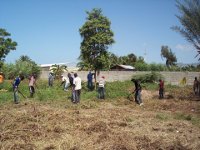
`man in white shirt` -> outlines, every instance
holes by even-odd
[[[60,79],[62,80],[61,85],[63,85],[64,84],[63,90],[64,89],[66,91],[68,91],[69,83],[69,78],[65,77],[66,76],[61,75],[62,78]]]
[[[81,79],[82,78],[78,77],[77,73],[74,73],[74,79],[73,83],[74,85],[75,99],[73,102],[75,103],[79,103],[80,101],[81,87],[82,89],[81,84]]]
[[[99,78],[98,85],[98,98],[101,99],[105,99],[105,77],[103,76]]]

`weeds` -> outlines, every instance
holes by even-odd
[[[174,119],[179,120],[185,120],[191,122],[192,124],[197,126],[200,127],[200,118],[196,116],[189,114],[180,113],[176,113],[174,117]]]
[[[157,114],[155,118],[163,121],[169,120],[169,116],[166,114],[160,113],[158,114]]]

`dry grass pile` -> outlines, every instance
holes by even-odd
[[[101,102],[97,104],[87,102],[76,105],[70,106],[65,102],[60,102],[42,103],[30,101],[22,102],[18,105],[10,104],[5,104],[0,106],[0,150],[53,150],[95,150],[153,150],[157,149],[164,150],[180,149],[181,150],[200,149],[200,128],[199,124],[193,124],[192,119],[200,116],[199,101],[188,101],[186,97],[184,100],[170,99],[161,100],[152,98],[158,93],[153,93],[150,91],[143,91],[144,106],[140,107],[133,102],[123,99]],[[174,111],[184,114],[186,113],[190,115],[188,118],[183,115],[178,116]]]

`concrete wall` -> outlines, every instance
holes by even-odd
[[[178,85],[183,78],[186,77],[187,82],[185,83],[188,85],[192,85],[195,77],[200,77],[200,72],[160,72],[164,77],[166,82],[173,85]],[[106,81],[110,81],[111,82],[115,81],[119,81],[130,80],[131,79],[133,75],[142,74],[150,73],[151,72],[135,71],[101,71],[100,74],[100,76],[105,76]],[[87,79],[87,77],[88,71],[78,71],[77,73],[80,78],[84,81],[88,80]],[[47,79],[48,77],[49,71],[42,71],[40,78],[43,79]],[[65,76],[67,76],[67,73],[64,73]]]

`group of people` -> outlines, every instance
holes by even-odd
[[[76,72],[75,74],[74,72],[74,76],[73,78],[71,73],[68,73],[66,78],[64,75],[61,75],[61,84],[59,85],[63,86],[63,90],[65,91],[69,91],[70,88],[72,92],[72,94],[71,99],[73,103],[78,103],[80,102],[81,88],[82,88],[81,83],[81,79]],[[50,72],[48,78],[48,83],[50,87],[54,85],[53,84],[54,76],[52,72]]]
[[[74,73],[74,79],[71,74],[72,73],[68,73],[67,77],[66,77],[63,75],[61,75],[61,85],[63,85],[63,89],[64,91],[68,91],[71,86],[72,92],[72,102],[76,103],[80,102],[81,86],[81,79],[82,78],[78,77],[77,73]],[[105,77],[103,76],[101,76],[98,81],[98,98],[101,99],[105,99]],[[94,73],[93,73],[90,71],[87,76],[87,86],[89,91],[92,91],[94,89],[93,80]]]
[[[66,78],[64,75],[61,75],[61,86],[63,86],[63,90],[66,91],[72,90],[71,91],[71,99],[73,103],[78,103],[80,102],[81,88],[82,88],[81,84],[82,80],[81,79],[76,72],[75,74],[74,72],[73,77],[71,73],[68,73]],[[135,101],[135,102],[141,106],[143,104],[142,100],[141,95],[142,88],[139,80],[134,79],[130,80],[134,83],[135,87],[134,91],[131,93],[134,93]],[[97,83],[98,98],[101,99],[105,99],[105,76],[99,76]],[[24,77],[20,75],[21,76],[16,77],[12,84],[13,84],[14,97],[14,101],[17,105],[18,101],[18,92],[22,94],[23,97],[23,95],[18,89],[18,87],[20,83],[24,78]],[[30,97],[34,97],[33,96],[35,92],[36,80],[36,76],[37,75],[33,74],[29,77],[29,87]],[[93,80],[94,73],[93,73],[90,71],[87,76],[87,86],[89,90],[90,91],[94,89]],[[195,77],[193,88],[195,95],[199,95],[200,97],[200,81]],[[158,86],[159,88],[159,98],[162,99],[164,98],[164,81],[160,79],[159,82]],[[52,87],[53,86],[54,74],[51,72],[50,71],[48,78],[48,83],[49,87]]]
[[[81,79],[82,78],[78,77],[77,73],[74,73],[74,77],[73,78],[71,73],[68,73],[67,76],[61,75],[61,86],[63,86],[63,90],[65,91],[69,91],[70,88],[72,92],[71,100],[72,98],[72,102],[76,103],[80,102],[81,86]],[[98,98],[101,99],[105,99],[105,76],[100,76],[97,82],[98,88]],[[87,86],[89,91],[90,91],[94,90],[95,86],[94,88],[93,82],[94,76],[95,74],[90,71],[89,72],[87,76]],[[51,71],[48,76],[48,83],[49,87],[53,86],[53,84],[54,78],[55,78],[53,73]]]
[[[19,93],[24,97],[25,97],[18,88],[22,80],[24,80],[24,76],[22,75],[20,75],[16,77],[12,83],[11,81],[11,83],[13,87],[14,99],[14,103],[17,104],[19,103],[18,93]],[[30,75],[28,79],[29,79],[29,85],[28,83],[30,95],[31,99],[32,98],[35,92],[36,80],[36,76],[37,75],[33,74],[31,75]]]

